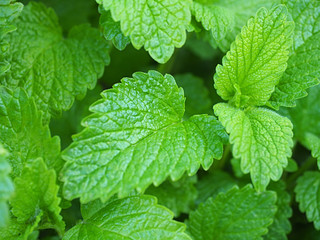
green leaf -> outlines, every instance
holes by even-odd
[[[287,20],[287,11],[284,6],[280,5],[269,11],[262,7],[257,13],[255,18],[251,18],[238,36],[235,42],[231,45],[231,49],[222,60],[222,66],[218,65],[216,69],[216,73],[214,77],[215,83],[214,85],[219,95],[225,100],[229,100],[238,107],[250,105],[256,105],[260,106],[266,103],[274,90],[275,86],[278,82],[286,68],[289,52],[288,50],[292,44],[292,34],[294,27],[294,23]]]
[[[291,197],[289,193],[285,191],[286,187],[285,182],[281,181],[278,182],[270,184],[269,188],[268,189],[276,192],[277,194],[277,202],[276,200],[277,211],[275,215],[273,223],[269,226],[267,235],[265,235],[263,239],[268,240],[284,240],[288,239],[286,235],[291,231],[291,225],[289,220],[288,220],[292,215],[292,210],[290,206],[290,203]]]
[[[320,169],[320,138],[311,133],[306,133],[305,135],[304,142],[305,144],[311,151],[312,156],[317,159],[318,168]]]
[[[202,79],[189,73],[187,74],[176,75],[175,78],[178,86],[183,88],[186,99],[185,106],[185,117],[190,117],[197,114],[208,114],[213,113],[212,108],[212,102],[209,96],[209,92]]]
[[[152,195],[157,197],[159,204],[163,205],[168,208],[174,213],[175,217],[179,216],[181,212],[182,213],[189,213],[194,207],[194,203],[196,199],[198,194],[197,190],[194,185],[197,181],[196,175],[192,177],[185,177],[176,182],[169,181],[163,182],[160,186],[156,187],[155,186],[151,186],[146,190],[145,194]]]
[[[12,194],[14,190],[13,184],[11,179],[9,176],[10,171],[11,173],[11,168],[9,164],[6,159],[6,158],[8,154],[6,150],[0,145],[0,227],[4,227],[7,223],[9,218],[9,214],[7,202]]]
[[[289,119],[285,118],[270,110],[262,108],[250,107],[244,110],[235,108],[225,103],[219,103],[214,106],[214,111],[230,135],[229,141],[233,146],[233,156],[236,158],[241,158],[241,169],[243,173],[250,173],[252,181],[256,189],[263,192],[271,179],[275,181],[279,180],[282,174],[283,168],[287,166],[287,158],[291,156],[291,148],[293,145],[292,136],[293,138],[292,128],[292,124]]]
[[[33,100],[27,96],[26,92],[22,89],[18,88],[12,91],[7,88],[2,86],[0,89],[0,126],[1,132],[0,137],[0,141],[9,152],[10,153],[8,160],[12,167],[12,176],[15,177],[20,175],[24,163],[31,162],[38,157],[42,157],[45,161],[49,168],[61,169],[60,146],[60,142],[59,137],[51,137],[50,131],[47,125],[43,126],[41,114],[37,109]]]
[[[98,19],[97,9],[97,5],[95,1],[81,0],[67,0],[69,1],[63,0],[35,0],[38,2],[42,2],[48,7],[53,8],[57,14],[59,18],[59,22],[64,32],[68,31],[76,25],[91,22],[96,22]]]
[[[134,196],[123,199],[108,202],[104,207],[92,214],[84,218],[84,221],[74,227],[67,232],[63,239],[64,240],[107,239],[121,240],[128,239],[142,239],[140,240],[149,239],[185,239],[192,240],[188,235],[184,233],[185,229],[185,225],[181,223],[172,220],[173,214],[165,208],[157,204],[155,197],[141,195],[143,196]]]
[[[301,212],[306,212],[307,218],[311,222],[313,222],[316,229],[320,231],[320,204],[319,200],[320,196],[320,172],[306,172],[304,175],[298,178],[296,188],[295,186],[296,200],[299,204],[299,208]]]
[[[198,22],[201,22],[205,30],[211,31],[214,39],[218,41],[222,40],[228,32],[232,30],[235,23],[234,20],[234,15],[226,8],[215,5],[215,0],[195,0],[193,3],[192,12]]]
[[[294,44],[294,49],[288,61],[288,66],[284,74],[271,97],[269,101],[269,105],[278,110],[280,106],[295,107],[295,100],[306,96],[307,94],[306,89],[315,85],[319,84],[320,80],[319,76],[320,74],[320,27],[319,23],[320,19],[320,2],[312,0],[288,0],[287,5],[290,13],[295,23],[294,39],[293,46]]]
[[[187,43],[186,41],[185,47],[195,55],[203,60],[211,60],[220,55],[220,51],[214,46],[212,46],[211,41],[212,37],[210,32],[206,31],[202,31],[198,33],[190,33],[188,36]]]
[[[316,33],[320,32],[320,27],[319,23],[320,17],[320,5],[319,1],[311,0],[284,0],[285,3],[295,23],[294,40],[294,49],[298,49],[302,45],[311,37]]]
[[[231,163],[233,172],[236,177],[239,178],[243,177],[245,174],[242,172],[241,167],[241,159],[236,158],[232,158],[230,162]]]
[[[130,37],[132,44],[135,48],[139,49],[143,46],[149,53],[151,57],[160,63],[164,63],[168,61],[174,52],[174,47],[182,47],[186,39],[186,26],[190,23],[191,17],[190,9],[192,5],[192,0],[169,0],[165,1],[153,0],[97,0],[98,4],[103,4],[104,10],[110,10],[113,18],[116,22],[120,21],[121,29],[125,36]]]
[[[320,118],[319,108],[320,108],[319,100],[320,96],[320,85],[308,89],[308,97],[301,99],[296,102],[296,107],[289,109],[285,112],[291,120],[294,126],[294,134],[297,139],[307,148],[311,150],[312,156],[318,159],[318,165],[320,170]]]
[[[105,201],[117,192],[121,196],[126,196],[134,189],[142,192],[152,183],[159,186],[169,175],[173,181],[178,180],[186,170],[189,175],[194,175],[202,164],[203,169],[208,169],[213,162],[213,158],[220,159],[223,151],[223,143],[227,140],[227,136],[222,126],[213,116],[203,115],[194,116],[187,121],[182,121],[185,100],[183,94],[183,90],[178,88],[173,77],[169,75],[163,76],[154,70],[147,73],[134,73],[133,78],[124,78],[120,84],[116,84],[113,88],[102,93],[102,99],[93,104],[90,109],[94,113],[83,120],[82,124],[86,127],[81,133],[74,136],[74,142],[63,152],[63,157],[67,162],[63,171],[64,191],[65,197],[69,199],[80,197],[82,202],[86,202],[99,198]]]
[[[262,239],[261,236],[267,233],[267,228],[271,223],[276,212],[276,208],[275,204],[276,200],[276,196],[274,192],[266,191],[258,194],[249,184],[241,189],[234,187],[225,193],[221,193],[215,198],[209,198],[205,203],[200,205],[197,211],[190,214],[188,226],[191,234],[195,240],[243,240],[243,239],[252,240]]]
[[[196,187],[198,191],[198,197],[196,203],[198,204],[204,202],[210,197],[214,198],[221,192],[226,192],[236,185],[238,183],[227,173],[222,171],[216,170],[214,171],[209,173],[199,178],[197,184],[196,182]]]
[[[9,240],[33,240],[32,236],[35,232],[40,221],[41,221],[42,213],[41,213],[36,216],[32,222],[28,223],[19,223],[16,218],[12,218],[9,223],[7,227],[0,228],[0,235],[2,239]]]
[[[0,75],[4,74],[6,72],[10,69],[10,64],[7,60],[7,52],[10,46],[10,43],[3,39],[7,34],[16,30],[16,26],[12,24],[13,20],[19,15],[23,8],[23,4],[21,3],[17,3],[11,0],[2,0],[0,3],[0,40]]]
[[[228,31],[225,37],[219,41],[216,42],[216,45],[224,52],[229,50],[231,43],[235,40],[237,35],[241,32],[241,28],[245,25],[250,17],[254,16],[259,8],[264,7],[270,9],[274,4],[278,4],[282,1],[278,0],[214,0],[214,4],[228,10],[228,11],[234,18],[234,23],[232,31]],[[207,2],[212,2],[212,0],[208,0]]]
[[[119,50],[124,50],[126,46],[130,43],[130,38],[123,35],[122,30],[121,32],[120,24],[119,22],[115,22],[112,18],[110,11],[106,11],[102,6],[103,5],[99,5],[99,12],[101,15],[99,22],[103,30],[103,34],[107,41],[108,40],[112,40],[113,45]]]
[[[84,129],[81,125],[81,120],[90,114],[89,108],[91,104],[95,102],[100,99],[100,95],[102,88],[99,84],[92,90],[88,91],[85,98],[80,100],[76,100],[73,105],[71,109],[63,113],[61,118],[51,119],[50,124],[50,129],[53,135],[58,135],[61,140],[61,148],[64,149],[71,144],[72,140],[72,136]]]
[[[104,70],[104,66],[109,63],[108,46],[107,42],[101,37],[99,31],[86,25],[76,26],[69,31],[68,38],[63,38],[62,31],[58,23],[58,19],[52,9],[46,8],[43,4],[31,2],[24,9],[20,16],[15,22],[19,29],[5,38],[11,43],[10,54],[11,71],[0,82],[12,88],[19,86],[25,88],[29,96],[33,96],[39,109],[45,113],[44,120],[48,121],[50,114],[55,116],[60,114],[62,110],[67,110],[71,107],[75,97],[80,97],[85,95],[87,88],[92,89],[96,84],[97,78],[101,77]]]
[[[296,172],[298,170],[298,166],[295,160],[291,158],[288,158],[288,164],[286,168],[285,167],[285,171],[290,172]]]
[[[57,196],[59,187],[56,184],[56,174],[54,170],[48,170],[45,164],[41,158],[35,160],[31,163],[26,165],[23,169],[20,177],[15,178],[14,182],[15,186],[15,194],[10,200],[13,215],[17,218],[17,222],[22,223],[27,223],[30,225],[35,222],[38,216],[41,215],[41,221],[39,224],[38,228],[54,228],[59,234],[63,234],[65,226],[61,216],[59,214],[61,210],[59,206],[60,200]]]

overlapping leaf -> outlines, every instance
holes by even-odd
[[[1,83],[12,88],[18,86],[25,88],[28,94],[34,98],[38,106],[45,114],[44,116],[46,121],[52,115],[57,115],[62,111],[70,108],[74,100],[75,96],[81,96],[85,95],[87,88],[91,89],[95,86],[97,79],[102,76],[104,70],[104,66],[109,63],[108,49],[108,45],[100,35],[99,31],[86,25],[76,26],[69,31],[68,38],[64,38],[56,16],[52,9],[46,8],[43,4],[30,2],[24,9],[19,18],[14,22],[17,26],[18,30],[9,35],[6,40],[11,43],[11,46],[8,58],[11,65],[11,70],[6,76],[1,79]]]
[[[78,224],[67,232],[63,239],[64,240],[106,239],[120,240],[129,239],[135,240],[154,239],[170,239],[192,240],[184,231],[186,229],[184,224],[172,220],[173,214],[165,208],[157,204],[156,199],[153,197],[144,195],[142,196],[133,196],[118,200],[109,201],[105,206],[98,210],[95,207],[93,212],[87,211],[84,217],[84,221]]]
[[[292,210],[290,206],[290,202],[291,198],[289,193],[285,190],[286,187],[285,182],[281,181],[278,182],[270,184],[269,190],[271,190],[275,191],[277,195],[277,199],[276,203],[277,207],[277,211],[274,218],[272,225],[269,226],[267,235],[265,235],[263,239],[268,240],[287,240],[287,235],[291,230],[291,225],[289,220],[288,220],[292,215]]]
[[[284,168],[288,163],[287,158],[291,156],[291,147],[293,146],[292,135],[292,124],[289,119],[283,117],[272,111],[263,108],[251,107],[244,110],[235,108],[225,103],[221,103],[214,106],[214,110],[219,119],[226,128],[226,131],[231,134],[229,140],[233,147],[233,156],[236,158],[241,158],[241,168],[244,173],[250,173],[253,184],[259,190],[263,192],[271,179],[277,181],[281,176]]]
[[[218,41],[216,41],[216,45],[224,52],[228,51],[232,42],[236,39],[236,37],[240,32],[242,27],[245,25],[249,18],[255,15],[257,10],[262,7],[269,9],[275,4],[281,3],[281,0],[213,0],[209,0],[207,1],[199,0],[206,3],[212,3],[216,6],[226,9],[230,13],[227,15],[232,15],[234,19],[234,23],[232,29],[226,33],[226,36]]]
[[[312,0],[288,0],[286,3],[290,13],[295,23],[294,40],[294,48],[288,62],[288,66],[284,74],[271,97],[269,101],[269,105],[277,109],[281,106],[291,107],[295,106],[295,100],[306,96],[307,94],[306,89],[320,83],[320,23],[320,2]]]
[[[106,10],[110,10],[113,18],[116,22],[120,21],[121,29],[125,36],[129,36],[132,43],[135,48],[139,49],[143,46],[150,53],[151,57],[160,63],[166,63],[172,55],[174,51],[174,47],[182,47],[186,39],[186,28],[191,19],[191,15],[190,8],[192,4],[192,0],[168,0],[164,1],[160,0],[97,0],[98,3],[103,5]]]
[[[189,213],[194,208],[195,204],[194,204],[198,194],[196,187],[195,189],[195,184],[197,180],[196,175],[191,177],[185,177],[176,182],[169,181],[163,182],[160,186],[156,187],[155,186],[151,186],[146,190],[145,194],[153,195],[153,196],[157,197],[159,204],[160,204],[170,209],[175,215],[177,217],[182,213]]]
[[[227,33],[233,29],[235,22],[234,16],[228,9],[214,4],[216,2],[213,0],[209,1],[205,0],[195,0],[193,3],[192,11],[197,21],[201,22],[205,30],[211,31],[213,37],[217,42],[223,39]]]
[[[107,40],[112,40],[113,45],[118,49],[120,50],[124,50],[126,46],[130,43],[130,38],[123,35],[122,30],[121,32],[120,24],[119,22],[115,22],[112,18],[110,11],[105,11],[101,4],[99,7],[99,12],[101,15],[99,22],[102,27],[104,36]]]
[[[301,99],[296,102],[296,107],[288,109],[286,113],[290,118],[294,125],[294,133],[296,138],[306,147],[311,150],[313,156],[318,159],[318,165],[320,169],[320,117],[320,106],[319,102],[320,92],[320,86],[316,86],[308,89],[308,97]]]
[[[40,213],[29,223],[19,223],[16,218],[14,218],[10,219],[10,223],[6,227],[0,228],[0,235],[3,239],[8,240],[24,240],[28,239],[29,240],[33,240],[37,239],[37,232],[36,230],[41,219],[42,214]]]
[[[255,18],[251,18],[238,36],[236,40],[232,45],[230,50],[223,59],[222,66],[218,65],[214,79],[216,88],[218,93],[224,100],[228,100],[237,106],[258,105],[260,106],[266,103],[274,90],[275,86],[278,82],[286,68],[289,52],[288,50],[292,43],[292,34],[294,26],[293,22],[287,20],[287,11],[284,6],[280,5],[269,11],[262,7],[257,13]]]
[[[49,127],[42,125],[42,119],[41,114],[37,109],[33,100],[29,98],[24,90],[19,88],[13,91],[10,90],[4,87],[0,87],[0,141],[9,152],[10,153],[8,160],[12,167],[12,176],[19,176],[24,164],[29,161],[30,162],[39,157],[43,158],[48,166],[50,168],[61,169],[61,162],[59,157],[60,151],[60,141],[58,137],[51,137]]]
[[[195,240],[244,240],[242,239],[251,240],[262,239],[261,236],[267,232],[267,228],[271,223],[276,212],[276,208],[275,204],[276,200],[276,196],[274,192],[267,191],[262,193],[257,193],[249,184],[241,189],[234,187],[225,193],[221,193],[215,198],[209,198],[205,203],[200,205],[197,211],[190,214],[188,225],[189,231]]]
[[[183,88],[186,99],[185,108],[185,117],[190,117],[197,114],[212,114],[212,102],[209,96],[209,92],[205,85],[203,80],[200,78],[191,74],[183,74],[179,75],[176,75],[175,78],[178,86]]]
[[[197,192],[198,190],[198,197],[196,202],[197,204],[205,202],[209,197],[215,198],[220,192],[226,192],[232,188],[237,184],[236,180],[231,177],[228,173],[221,171],[215,170],[217,171],[210,172],[206,175],[200,178],[196,184]]]
[[[173,77],[169,75],[162,76],[159,72],[151,71],[147,73],[135,73],[132,78],[124,78],[121,84],[116,84],[113,88],[102,93],[102,99],[92,105],[91,109],[94,113],[83,120],[83,125],[87,128],[79,134],[74,136],[74,142],[65,150],[63,157],[67,161],[64,171],[64,195],[69,199],[80,197],[82,202],[86,202],[98,198],[106,200],[116,193],[126,197],[134,188],[142,192],[152,183],[158,185],[169,176],[174,180],[179,179],[186,170],[190,176],[195,174],[201,165],[207,170],[213,162],[213,158],[218,159],[222,157],[223,143],[227,140],[227,136],[222,126],[213,116],[203,115],[194,116],[187,121],[183,121],[185,99],[182,90],[178,88]]]
[[[60,200],[57,196],[58,191],[58,187],[56,184],[56,174],[54,170],[48,170],[42,159],[35,159],[32,163],[26,165],[23,169],[20,177],[15,178],[14,182],[15,186],[15,194],[10,200],[13,215],[17,218],[17,222],[22,224],[26,223],[30,226],[36,222],[38,217],[42,220],[38,223],[40,228],[55,228],[61,236],[64,230],[64,223],[61,216],[59,214],[61,210],[59,206]]]
[[[299,202],[299,208],[302,212],[306,212],[307,218],[308,220],[313,222],[316,229],[320,231],[320,204],[319,200],[320,196],[320,172],[306,172],[304,175],[298,178],[297,185],[295,189],[296,197],[297,202]]]
[[[6,35],[7,34],[11,32],[16,30],[16,26],[12,25],[12,21],[19,15],[23,8],[23,6],[21,3],[17,3],[11,0],[2,0],[0,3],[0,10],[1,8],[0,15],[0,49],[1,47],[0,54],[0,75],[4,74],[6,72],[10,69],[10,64],[6,59],[6,53],[10,47],[10,43],[3,39]]]
[[[9,164],[6,159],[6,158],[8,154],[6,150],[0,145],[0,227],[4,227],[5,226],[7,222],[9,217],[9,213],[7,203],[14,189],[12,181],[9,175],[11,168]]]

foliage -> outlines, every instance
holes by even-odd
[[[320,85],[320,0],[46,0],[0,0],[0,240],[137,239],[190,239],[256,240],[317,239],[320,235]]]

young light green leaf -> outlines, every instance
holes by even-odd
[[[12,167],[12,176],[15,177],[20,175],[23,166],[27,161],[31,162],[38,157],[42,157],[45,161],[49,168],[61,169],[62,162],[59,155],[60,153],[60,142],[59,137],[51,137],[50,131],[47,125],[43,126],[41,114],[37,109],[33,100],[27,96],[26,92],[22,89],[18,88],[12,91],[4,87],[0,87],[0,129],[1,127],[0,141],[9,152],[10,153],[8,160]]]
[[[65,225],[60,214],[61,209],[59,206],[60,200],[57,196],[59,186],[56,185],[56,174],[54,170],[48,170],[45,164],[41,158],[35,160],[31,163],[26,165],[23,169],[20,177],[15,178],[14,182],[15,188],[15,194],[10,200],[13,215],[17,218],[17,222],[22,223],[28,223],[29,226],[35,221],[38,215],[41,215],[42,220],[39,224],[38,228],[54,228],[59,234],[63,234]]]
[[[195,204],[194,204],[198,194],[196,187],[195,189],[195,184],[197,181],[196,175],[192,177],[184,177],[177,182],[167,181],[158,186],[159,187],[151,186],[146,190],[145,194],[153,195],[153,196],[157,197],[159,204],[160,204],[170,209],[174,214],[176,218],[182,213],[189,213],[194,208]]]
[[[76,96],[80,97],[85,95],[87,88],[91,89],[95,86],[97,79],[102,76],[104,70],[104,66],[109,63],[108,46],[107,42],[101,37],[98,30],[91,28],[87,25],[75,26],[69,31],[68,38],[63,38],[62,31],[58,23],[57,17],[51,8],[46,8],[43,4],[31,2],[24,9],[20,16],[15,20],[18,30],[8,36],[6,40],[12,44],[9,55],[11,66],[11,70],[6,76],[1,79],[1,83],[12,88],[18,86],[25,88],[29,96],[33,96],[39,109],[45,113],[45,120],[49,119],[50,115],[58,115],[62,110],[66,110],[70,108]]]
[[[276,208],[275,204],[276,200],[276,195],[274,192],[266,191],[258,194],[249,184],[241,189],[234,187],[225,193],[221,193],[215,198],[209,198],[205,203],[200,205],[197,211],[190,214],[188,225],[188,229],[195,240],[244,240],[242,239],[251,240],[263,239],[260,237],[267,232],[267,228],[271,223],[276,212]]]
[[[265,189],[271,179],[277,181],[282,175],[283,168],[287,166],[287,158],[291,156],[291,148],[293,145],[292,136],[293,138],[292,128],[292,124],[289,119],[285,118],[270,110],[262,108],[251,107],[244,110],[235,108],[225,103],[219,103],[214,106],[214,111],[230,135],[229,141],[233,146],[233,156],[236,158],[241,158],[241,168],[244,173],[250,173],[253,184],[257,190],[262,191]]]
[[[215,5],[215,0],[195,0],[193,3],[192,12],[198,22],[201,22],[205,30],[211,31],[213,37],[217,42],[223,39],[227,33],[233,29],[235,22],[234,15],[226,8]]]
[[[98,211],[68,231],[62,240],[108,239],[119,240],[130,239],[134,240],[155,239],[181,239],[192,240],[185,232],[185,225],[181,223],[172,220],[173,214],[165,208],[157,204],[156,198],[149,196],[143,195],[141,196],[133,196],[118,200],[111,201]]]
[[[296,196],[296,200],[299,204],[299,208],[301,212],[306,212],[307,218],[309,221],[313,221],[314,225],[317,230],[320,230],[320,204],[319,200],[320,196],[320,172],[306,172],[304,175],[298,178],[297,183],[295,190]]]
[[[191,74],[183,74],[174,76],[176,80],[178,86],[183,88],[186,99],[185,106],[185,117],[190,117],[197,114],[208,114],[213,113],[212,108],[212,102],[209,96],[209,92],[202,79],[198,77]]]
[[[235,42],[231,45],[231,49],[222,60],[222,66],[218,65],[214,76],[215,86],[219,95],[225,100],[229,100],[238,107],[252,105],[264,105],[270,97],[275,87],[286,68],[289,52],[288,50],[292,43],[292,35],[294,27],[294,23],[287,20],[287,11],[284,6],[280,5],[269,11],[262,7],[257,13],[255,18],[251,18],[238,36]]]
[[[294,49],[289,59],[287,69],[276,88],[269,101],[269,105],[277,109],[281,106],[291,107],[295,106],[295,100],[306,96],[307,94],[306,89],[315,85],[319,84],[320,80],[319,76],[320,74],[320,24],[319,26],[320,18],[320,2],[312,0],[287,0],[286,4],[291,15],[295,23],[294,39],[293,46],[294,44]]]
[[[23,8],[23,7],[22,3],[17,3],[11,0],[2,0],[0,3],[0,10],[1,8],[0,15],[0,50],[1,48],[0,55],[0,75],[4,74],[6,72],[10,69],[10,64],[7,60],[6,52],[8,51],[10,43],[2,39],[7,35],[7,34],[11,32],[16,30],[16,26],[12,25],[12,21],[19,15]]]
[[[275,4],[279,4],[282,2],[279,0],[214,0],[214,4],[228,10],[228,11],[234,18],[234,23],[232,31],[228,31],[225,37],[219,41],[216,41],[216,45],[224,52],[228,51],[232,42],[235,40],[237,35],[241,32],[241,28],[245,25],[250,17],[254,16],[259,8],[264,7],[269,9]],[[212,2],[212,0],[208,0],[208,2]]]
[[[119,50],[124,50],[126,46],[130,43],[130,38],[123,35],[122,30],[121,32],[120,24],[119,22],[115,22],[112,18],[110,11],[106,11],[102,6],[103,5],[99,5],[99,13],[101,14],[99,22],[103,30],[103,34],[107,41],[108,40],[112,40],[113,45]]]
[[[198,193],[198,197],[196,201],[197,204],[205,202],[209,197],[215,198],[220,192],[226,192],[236,185],[238,185],[237,184],[236,180],[231,177],[228,173],[221,171],[215,170],[217,171],[211,172],[207,174],[198,179],[198,183],[197,181],[196,186]]]
[[[182,47],[186,39],[186,26],[190,23],[191,17],[190,9],[192,4],[192,0],[169,0],[165,1],[155,0],[97,0],[98,4],[103,4],[104,10],[110,10],[113,18],[116,22],[120,21],[121,29],[125,36],[130,37],[132,44],[135,48],[139,49],[143,46],[148,51],[152,58],[160,63],[164,63],[168,61],[174,52],[174,47]]]
[[[291,225],[289,220],[288,220],[292,215],[292,210],[290,206],[290,202],[291,198],[289,193],[285,190],[286,186],[284,181],[280,181],[279,182],[271,183],[268,189],[276,192],[277,196],[276,207],[277,205],[277,211],[275,215],[273,223],[269,226],[267,235],[264,236],[263,239],[268,240],[287,240],[287,236],[286,236],[291,230]]]
[[[116,84],[113,88],[102,93],[102,98],[90,107],[93,114],[84,119],[82,124],[86,127],[80,134],[74,136],[74,142],[63,152],[63,157],[67,162],[63,171],[64,191],[65,197],[69,199],[80,197],[83,203],[100,197],[104,201],[117,192],[121,196],[127,196],[134,188],[142,192],[152,183],[159,186],[169,175],[174,180],[178,180],[186,170],[189,175],[194,175],[202,164],[204,169],[208,169],[213,162],[213,158],[220,159],[223,151],[223,143],[227,141],[227,136],[221,124],[213,116],[203,115],[194,116],[187,121],[183,121],[185,99],[183,95],[183,90],[178,88],[173,77],[169,75],[163,76],[154,70],[147,73],[134,73],[133,78],[124,78],[120,84]]]
[[[9,175],[10,171],[11,173],[11,168],[9,164],[6,159],[6,158],[8,154],[6,150],[0,144],[0,228],[6,226],[7,223],[9,218],[9,214],[7,202],[12,194],[12,193],[14,189],[13,184]]]

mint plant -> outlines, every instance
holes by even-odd
[[[320,239],[320,87],[320,2],[316,0],[117,0],[42,0],[32,1],[0,0],[0,239],[9,240],[58,239],[68,240],[103,239],[136,239],[253,240]]]

